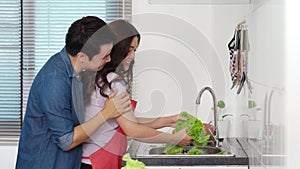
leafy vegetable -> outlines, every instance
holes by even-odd
[[[164,153],[167,154],[182,154],[184,149],[183,147],[176,145],[171,144],[167,144],[165,148],[165,149]]]
[[[205,146],[210,136],[208,135],[207,134],[205,129],[201,121],[195,117],[191,115],[186,112],[181,112],[181,116],[182,116],[188,119],[186,121],[182,120],[177,121],[176,125],[175,132],[177,132],[186,127],[188,127],[189,128],[187,132],[187,134],[193,138],[194,140],[194,145],[197,146]],[[165,151],[166,154],[178,154],[182,153],[183,149],[182,147],[178,146],[171,145],[167,144]]]
[[[225,151],[221,151],[219,152],[215,153],[217,154],[223,154],[227,152]]]
[[[189,120],[185,120],[187,121],[181,120],[177,121],[176,125],[175,132],[177,132],[186,127],[189,127],[187,134],[193,138],[194,140],[194,146],[203,146],[207,145],[207,142],[210,136],[208,135],[207,134],[205,129],[201,121],[195,117],[191,115],[186,112],[181,112],[181,115]]]
[[[126,161],[126,166],[125,166],[120,169],[145,169],[145,165],[144,163],[137,160],[130,159],[132,158],[130,157],[129,153],[128,153],[126,154],[122,157],[123,162],[124,161]]]
[[[187,153],[190,155],[200,155],[204,153],[198,149],[191,149],[193,150],[189,150]]]

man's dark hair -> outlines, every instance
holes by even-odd
[[[73,56],[75,56],[78,52],[82,52],[86,54],[89,58],[90,59],[92,59],[92,57],[100,52],[100,46],[109,43],[114,43],[115,39],[115,35],[107,25],[104,21],[97,17],[93,16],[87,16],[78,20],[73,23],[72,24],[68,30],[68,33],[66,34],[66,38],[65,40],[67,53]]]

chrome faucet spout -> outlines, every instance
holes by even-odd
[[[217,106],[217,101],[216,96],[212,88],[207,86],[205,87],[200,90],[196,100],[196,104],[200,105],[200,102],[202,95],[206,90],[209,91],[212,97],[213,101],[214,120],[214,126],[215,130],[213,134],[214,136],[213,135],[213,139],[215,142],[215,146],[218,147],[219,147],[219,134],[218,123]]]

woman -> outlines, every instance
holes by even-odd
[[[174,134],[165,133],[155,130],[156,128],[169,127],[174,125],[178,119],[185,119],[177,115],[154,119],[136,118],[132,111],[112,120],[108,120],[84,145],[83,151],[82,169],[90,168],[97,169],[116,169],[121,167],[121,157],[126,152],[127,144],[127,136],[140,141],[155,143],[165,143],[176,144],[184,146],[188,144],[192,141],[192,138],[186,134],[186,129]],[[129,23],[123,20],[118,20],[109,24],[109,27],[114,31],[117,36],[117,42],[111,52],[111,62],[107,63],[101,71],[97,72],[96,79],[96,90],[93,91],[91,95],[91,99],[87,101],[85,120],[91,119],[94,115],[93,112],[96,110],[102,109],[104,103],[110,93],[117,90],[120,93],[127,90],[131,94],[132,70],[134,62],[135,53],[140,41],[140,35],[136,29]]]

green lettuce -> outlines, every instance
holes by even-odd
[[[184,149],[185,148],[177,145],[169,144],[167,144],[165,148],[165,149],[164,153],[167,154],[182,154]]]
[[[123,161],[126,161],[126,166],[125,166],[120,169],[145,169],[145,165],[144,163],[137,160],[130,159],[132,158],[130,157],[129,153],[126,153],[122,158]]]
[[[202,122],[197,118],[193,116],[186,112],[181,112],[181,116],[182,116],[188,119],[186,121],[182,120],[179,120],[176,122],[176,126],[174,131],[177,132],[186,127],[188,127],[189,128],[187,132],[187,134],[193,138],[194,140],[194,146],[203,146],[207,145],[208,140],[210,136],[208,135],[207,134]],[[184,148],[177,146],[166,144],[165,154],[178,154],[183,153]]]
[[[187,154],[192,155],[199,155],[203,154],[203,152],[197,149],[192,149],[193,150],[189,150],[187,153]]]

